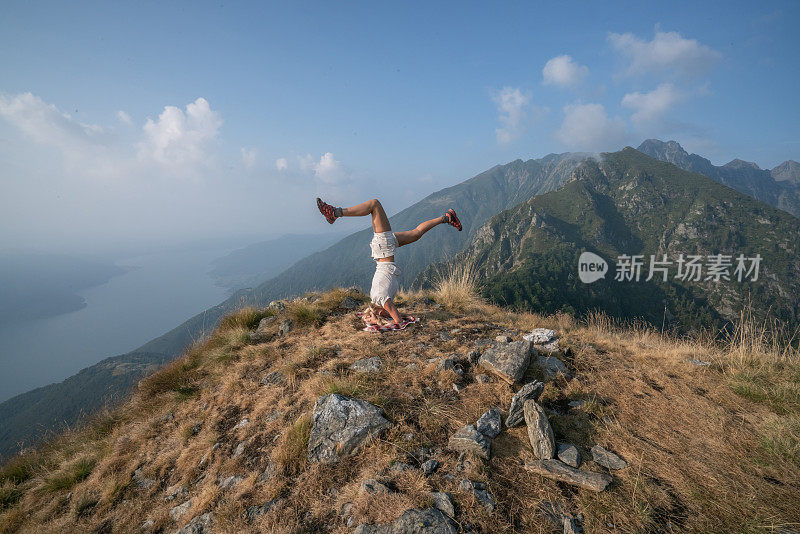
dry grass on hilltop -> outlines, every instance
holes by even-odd
[[[12,460],[0,472],[0,532],[131,532],[150,519],[153,531],[172,532],[200,513],[213,512],[216,532],[350,532],[339,511],[351,501],[355,524],[391,521],[408,508],[430,506],[429,491],[450,491],[456,503],[458,524],[484,532],[552,532],[554,528],[538,507],[545,500],[583,515],[586,532],[772,532],[783,526],[800,526],[800,368],[797,356],[743,338],[730,347],[671,338],[643,327],[622,327],[598,315],[581,324],[566,316],[542,317],[484,305],[452,284],[438,293],[401,295],[401,306],[424,318],[408,330],[383,335],[364,333],[355,314],[336,311],[345,295],[364,300],[363,294],[337,290],[290,303],[280,315],[294,319],[294,331],[254,345],[248,334],[269,311],[245,309],[223,320],[218,329],[179,359],[143,381],[128,403],[81,430],[69,433],[38,450]],[[505,333],[517,338],[534,326],[556,328],[563,344],[572,348],[573,378],[548,383],[542,398],[558,440],[575,442],[592,470],[588,448],[599,443],[627,460],[629,468],[614,472],[614,483],[598,495],[546,480],[522,469],[521,462],[532,457],[525,427],[504,430],[494,441],[491,461],[462,461],[446,447],[449,435],[497,404],[506,411],[513,390],[499,379],[485,384],[474,381],[476,369],[468,368],[461,379],[451,370],[438,371],[428,359],[470,352],[477,341]],[[334,392],[365,399],[382,407],[393,427],[353,457],[331,466],[305,462],[313,403],[321,395]],[[442,447],[440,470],[427,479],[416,469],[395,473],[388,468],[421,446]],[[461,478],[485,481],[499,504],[496,513],[488,514],[457,486]],[[369,495],[357,492],[361,481],[378,475],[391,480],[396,493]],[[379,355],[385,364],[378,374],[356,374],[348,368],[353,361]],[[247,508],[280,497],[279,505],[251,523],[242,516]],[[191,497],[191,509],[176,522],[170,518],[169,509]],[[288,377],[285,384],[261,385],[263,376],[278,369]],[[218,480],[235,475],[243,478],[229,490],[220,488]],[[168,489],[184,485],[189,493],[167,502]],[[451,386],[456,380],[467,386],[457,394]],[[583,408],[569,408],[572,400],[585,400]],[[692,365],[690,359],[712,362],[707,366]],[[453,340],[442,340],[441,331],[451,332]]]

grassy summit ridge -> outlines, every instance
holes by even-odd
[[[744,323],[729,345],[674,338],[641,326],[625,326],[597,313],[581,323],[566,315],[542,316],[503,309],[472,299],[457,278],[438,292],[403,294],[400,305],[423,318],[421,323],[401,332],[382,335],[364,333],[354,313],[338,308],[345,296],[363,302],[365,295],[341,289],[287,302],[284,310],[246,308],[225,317],[216,330],[167,367],[143,380],[132,399],[83,429],[61,436],[35,452],[17,458],[0,469],[0,532],[172,532],[198,518],[210,521],[214,532],[351,532],[356,524],[389,523],[410,508],[430,507],[432,490],[451,494],[457,523],[478,532],[552,532],[554,527],[542,509],[560,509],[581,515],[587,532],[675,530],[694,532],[760,532],[800,521],[796,504],[800,466],[800,372],[797,353],[765,345],[761,333]],[[584,456],[585,469],[599,471],[587,450],[597,443],[620,455],[628,464],[603,493],[590,493],[547,480],[526,471],[520,463],[532,457],[525,426],[502,431],[494,440],[489,462],[448,450],[448,437],[495,405],[505,414],[514,388],[470,364],[466,354],[501,334],[516,339],[534,327],[553,327],[572,354],[565,360],[571,376],[547,381],[541,400],[558,440],[573,442]],[[309,463],[306,454],[314,402],[329,392],[362,399],[381,407],[391,426],[387,432],[368,441],[356,454],[332,465]],[[484,482],[497,503],[490,513],[459,483],[463,479]],[[350,367],[355,361],[376,356],[383,360],[377,372],[359,372]],[[442,465],[428,477],[418,467],[422,449]],[[363,490],[362,481],[379,479],[389,491]],[[438,363],[448,356],[457,359],[462,373]],[[544,378],[531,366],[525,380]],[[294,326],[287,334],[278,334],[288,321]]]

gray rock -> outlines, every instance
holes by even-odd
[[[580,523],[578,519],[570,515],[562,515],[563,529],[563,534],[581,534],[583,530]]]
[[[576,468],[580,467],[581,459],[579,451],[572,443],[559,443],[557,446],[557,458],[567,465]]]
[[[228,477],[219,477],[218,481],[218,485],[220,489],[225,490],[230,489],[237,485],[245,479],[240,476],[233,475]]]
[[[543,408],[535,400],[527,400],[524,404],[524,416],[527,428],[529,438],[533,451],[535,457],[540,460],[553,459],[555,452],[555,444],[553,432]]]
[[[182,516],[190,509],[193,503],[193,499],[188,499],[188,500],[170,509],[169,514],[173,521],[177,521]]]
[[[209,512],[195,517],[186,525],[184,527],[177,531],[177,534],[209,534],[212,532],[213,524],[213,513]]]
[[[438,361],[436,367],[437,372],[438,371],[451,370],[455,370],[455,361],[451,358],[443,358]]]
[[[278,333],[281,337],[287,334],[292,330],[294,326],[294,322],[289,319],[284,319],[280,324]]]
[[[538,400],[544,389],[544,384],[535,380],[522,386],[518,392],[513,396],[506,421],[506,427],[511,428],[522,424],[524,420],[523,406],[525,401],[530,400]]]
[[[134,472],[132,477],[138,489],[148,489],[156,484],[156,480],[145,477],[141,468],[137,468]]]
[[[230,430],[234,431],[247,426],[250,422],[249,418],[243,418]]]
[[[598,445],[595,445],[591,450],[592,455],[594,462],[611,470],[619,470],[627,467],[627,463],[617,455]]]
[[[494,512],[496,508],[496,503],[492,494],[488,490],[485,483],[472,481],[463,478],[459,484],[459,489],[466,492],[472,493],[485,509],[490,513]]]
[[[264,376],[260,382],[263,385],[282,385],[286,383],[286,378],[284,374],[280,371],[273,371]]]
[[[533,364],[542,374],[545,380],[551,380],[560,376],[568,376],[569,372],[565,364],[559,359],[554,356],[550,356],[539,354],[534,360]]]
[[[281,311],[285,309],[285,306],[283,302],[279,301],[271,301],[268,306],[269,310],[270,309]]]
[[[457,529],[452,520],[439,510],[434,508],[414,509],[408,510],[399,518],[389,525],[360,525],[354,530],[354,534],[457,534]]]
[[[531,343],[527,341],[517,341],[515,342],[494,345],[485,351],[479,358],[479,364],[483,367],[493,372],[508,383],[512,384],[519,383],[522,379],[529,365],[533,348]]]
[[[187,487],[183,485],[178,484],[167,488],[165,491],[166,495],[165,502],[168,502],[188,496],[188,491]]]
[[[431,459],[424,462],[421,466],[422,471],[425,476],[429,476],[433,474],[437,470],[440,465],[439,461],[435,459]]]
[[[479,383],[490,383],[494,380],[488,375],[482,374],[479,374],[475,375],[475,381]]]
[[[696,366],[710,366],[711,362],[701,360],[697,359],[688,359],[688,362]]]
[[[510,336],[506,335],[499,335],[495,337],[495,341],[499,343],[509,343],[513,340]]]
[[[393,473],[401,473],[409,470],[414,468],[410,464],[403,462],[395,462],[390,467],[389,471]]]
[[[568,402],[568,406],[571,408],[581,408],[585,406],[586,402],[587,401],[581,400],[576,400]]]
[[[481,355],[481,351],[477,350],[473,350],[469,352],[467,356],[469,361],[471,365],[477,365],[480,357]]]
[[[560,340],[556,339],[542,345],[537,345],[537,349],[543,352],[551,354],[556,353],[560,353],[561,351],[559,345],[559,341]]]
[[[352,310],[356,309],[360,307],[360,303],[351,297],[347,296],[339,303],[338,308],[348,310]]]
[[[502,429],[501,413],[499,409],[495,407],[484,413],[478,420],[476,424],[477,431],[491,438],[496,437]]]
[[[454,339],[453,337],[449,332],[445,331],[439,331],[438,336],[439,340],[444,342],[449,341]]]
[[[282,501],[278,498],[272,499],[261,505],[256,505],[248,507],[244,514],[248,521],[252,521],[257,518],[267,513],[273,509]]]
[[[350,369],[356,372],[367,373],[376,373],[380,372],[382,365],[382,361],[380,357],[376,356],[373,357],[365,358],[358,360],[351,365]]]
[[[491,440],[479,432],[474,425],[467,425],[458,430],[449,440],[448,447],[453,450],[461,452],[470,452],[481,458],[490,459]]]
[[[430,495],[433,500],[433,507],[443,512],[447,516],[451,518],[455,518],[455,509],[451,498],[449,494],[445,492],[431,492]]]
[[[269,316],[261,319],[259,322],[256,330],[264,330],[268,328],[271,324],[277,320],[277,316]]]
[[[215,451],[220,447],[220,443],[216,442],[212,448],[204,454],[200,461],[199,466],[201,468],[205,466],[214,452]]]
[[[559,460],[553,459],[548,460],[537,460],[523,464],[525,469],[550,479],[574,485],[586,489],[597,492],[603,491],[610,483],[612,479],[609,474],[581,470],[568,466]]]
[[[529,333],[523,336],[523,339],[531,342],[538,345],[545,344],[549,342],[555,338],[555,331],[551,329],[541,328],[536,328]]]
[[[313,412],[313,421],[308,444],[308,458],[309,462],[334,463],[342,457],[353,454],[368,438],[390,427],[391,423],[384,417],[381,409],[363,400],[346,397],[338,394],[330,394],[321,397],[316,401]]]
[[[405,369],[412,370],[410,371],[414,371],[418,370],[418,365],[415,363],[410,363],[406,365],[405,364]]]
[[[452,386],[453,390],[457,393],[462,391],[463,390],[465,386],[455,383],[453,383]]]
[[[390,493],[391,491],[389,487],[379,481],[375,479],[367,479],[362,481],[359,490],[360,493],[373,495],[375,494]]]
[[[146,520],[142,522],[140,526],[140,530],[143,531],[148,532],[152,530],[155,525],[155,521],[152,519],[146,519]]]

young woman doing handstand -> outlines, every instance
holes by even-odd
[[[396,248],[415,242],[430,229],[445,222],[461,232],[462,226],[455,212],[452,208],[440,217],[423,222],[412,230],[393,233],[389,221],[381,204],[376,198],[348,208],[336,208],[316,198],[318,209],[331,225],[340,217],[355,217],[371,215],[373,232],[373,237],[370,243],[372,258],[376,260],[376,270],[372,283],[370,295],[373,311],[380,316],[390,316],[396,325],[400,325],[401,317],[394,303],[399,288],[398,277],[401,271],[395,263],[394,253]]]

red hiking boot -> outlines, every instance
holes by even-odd
[[[457,216],[455,211],[451,207],[445,214],[445,222],[446,222],[454,227],[459,231],[462,231],[462,226],[460,221]]]
[[[316,198],[317,206],[322,215],[324,216],[328,223],[333,224],[337,218],[334,212],[334,207],[324,202],[320,198]]]

